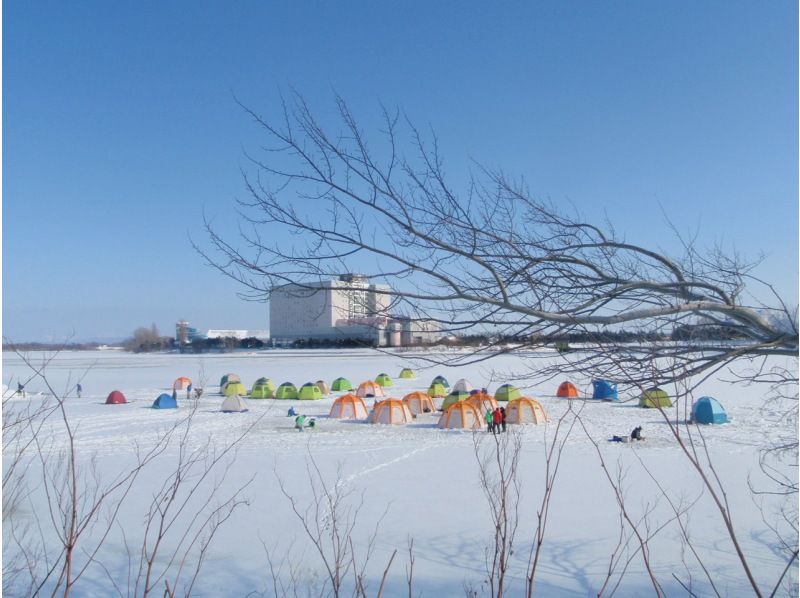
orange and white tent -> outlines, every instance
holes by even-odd
[[[432,413],[436,411],[436,407],[433,402],[430,396],[423,392],[418,391],[407,394],[402,399],[412,414],[417,415],[421,413],[429,412]]]
[[[177,390],[184,390],[189,387],[192,383],[191,379],[187,377],[179,377],[174,381],[172,389]]]
[[[411,422],[413,417],[407,406],[399,399],[390,398],[376,403],[369,417],[369,423],[390,424],[406,424]]]
[[[330,418],[345,419],[365,419],[368,415],[367,408],[363,400],[355,395],[348,393],[336,399],[331,408],[329,415]]]
[[[577,389],[573,383],[569,381],[563,381],[559,386],[557,390],[556,396],[562,398],[574,398],[578,397],[578,393]]]
[[[369,380],[361,383],[358,387],[356,394],[359,397],[363,398],[369,396],[377,397],[381,397],[385,396],[382,387],[378,384],[373,381]]]
[[[519,424],[531,423],[536,424],[541,424],[547,422],[547,416],[541,404],[534,399],[527,397],[520,397],[509,402],[506,408],[506,423]]]
[[[485,413],[488,409],[493,411],[499,407],[498,402],[490,395],[484,392],[480,392],[471,395],[465,402],[476,408],[481,413]]]
[[[439,419],[438,428],[457,429],[481,429],[483,426],[483,420],[481,415],[475,407],[465,401],[455,403],[446,409]]]

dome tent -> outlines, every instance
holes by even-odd
[[[398,377],[402,379],[412,379],[417,377],[416,373],[413,370],[409,368],[403,368],[400,372]]]
[[[315,400],[322,399],[323,396],[320,390],[315,384],[311,382],[307,382],[300,388],[297,394],[297,398],[301,400]]]
[[[391,378],[385,373],[381,373],[376,377],[375,382],[383,387],[389,387],[393,386],[393,382]]]
[[[284,382],[276,389],[275,394],[275,399],[297,399],[297,389],[292,383],[288,382]]]
[[[341,377],[334,380],[331,386],[332,391],[337,392],[342,392],[349,391],[353,389],[352,383],[348,379]]]
[[[411,422],[413,417],[407,406],[401,400],[390,398],[376,403],[368,419],[369,423],[386,424],[406,424]]]
[[[246,403],[242,397],[238,395],[231,395],[224,400],[219,410],[224,413],[241,412],[249,411]]]
[[[592,381],[593,391],[592,399],[596,399],[610,401],[618,401],[618,395],[617,384],[603,379],[597,379]]]
[[[269,378],[259,378],[255,383],[251,391],[251,397],[255,399],[265,399],[274,398],[275,389],[274,384]]]
[[[474,406],[482,414],[489,410],[493,410],[499,407],[498,402],[489,394],[483,392],[472,394],[467,398],[465,402]]]
[[[494,396],[497,401],[501,401],[505,402],[513,400],[521,397],[521,394],[518,388],[510,384],[504,384],[497,389]]]
[[[107,397],[105,404],[124,404],[128,402],[126,398],[122,392],[117,390],[113,390]]]
[[[415,391],[404,396],[402,400],[413,415],[417,415],[421,413],[429,412],[431,413],[436,411],[436,408],[430,396],[423,392]]]
[[[568,381],[563,381],[559,386],[555,395],[560,398],[578,398],[578,392],[576,386],[572,382]]]
[[[315,384],[320,391],[323,396],[327,395],[331,393],[331,390],[327,383],[323,380],[318,380]]]
[[[233,382],[229,381],[223,386],[222,390],[222,394],[227,397],[235,395],[240,395],[242,396],[247,395],[247,390],[245,386],[240,382]]]
[[[691,421],[700,424],[720,424],[729,422],[728,417],[722,405],[715,398],[708,396],[701,397],[693,404],[692,409]]]
[[[342,419],[364,419],[368,416],[367,407],[362,399],[352,394],[348,393],[336,399],[333,404],[329,413],[329,418]]]
[[[385,396],[381,386],[375,382],[369,380],[361,383],[358,388],[356,392],[357,396],[363,398],[371,396],[374,397],[381,397]]]
[[[229,382],[241,382],[240,377],[236,374],[228,373],[221,378],[219,386],[222,387]]]
[[[427,392],[428,395],[433,398],[444,398],[447,394],[447,389],[443,384],[439,383],[432,383],[428,389]]]
[[[454,391],[460,391],[469,392],[473,390],[474,386],[467,380],[462,378],[457,381],[454,385],[452,389]]]
[[[441,384],[448,389],[450,388],[449,382],[447,380],[444,376],[438,375],[432,380],[431,385],[436,384]]]
[[[173,390],[184,390],[188,388],[192,383],[191,379],[183,376],[178,378],[174,381],[172,386]]]
[[[153,403],[152,408],[157,409],[162,409],[177,408],[177,402],[170,394],[163,393],[157,397]]]
[[[666,408],[672,406],[672,402],[667,393],[662,388],[655,387],[645,391],[639,398],[639,406],[645,408]]]
[[[442,414],[437,425],[439,428],[456,429],[482,429],[484,421],[478,410],[472,405],[464,401],[455,403],[448,407]]]
[[[466,401],[470,396],[468,392],[454,390],[448,394],[442,403],[440,410],[445,411],[452,405],[459,402]]]
[[[506,417],[507,423],[516,424],[523,424],[528,423],[541,424],[547,421],[546,414],[541,404],[534,399],[527,397],[520,397],[509,402],[506,408]]]

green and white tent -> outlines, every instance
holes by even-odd
[[[381,373],[376,377],[375,382],[382,387],[389,387],[393,386],[393,382],[391,378],[385,373]]]
[[[447,389],[443,384],[439,383],[432,383],[428,389],[427,392],[428,395],[433,398],[441,398],[447,396]]]
[[[416,373],[413,370],[409,368],[403,368],[400,372],[398,377],[402,379],[412,379],[417,377]]]
[[[521,397],[522,396],[519,390],[514,386],[510,384],[504,384],[497,389],[494,396],[497,401],[501,401],[505,402],[513,400]]]
[[[297,398],[303,400],[315,400],[322,399],[323,397],[322,393],[318,387],[312,382],[308,382],[303,385],[298,391]]]
[[[240,378],[237,374],[230,373],[223,375],[219,383],[220,388],[224,387],[228,382],[241,382]]]
[[[248,394],[245,386],[241,382],[235,381],[229,381],[222,387],[222,394],[227,397],[235,395],[245,396]]]
[[[459,402],[464,401],[469,398],[470,394],[465,391],[453,391],[447,395],[442,404],[440,410],[444,411],[452,405]]]
[[[450,384],[444,376],[438,375],[432,380],[431,385],[436,384],[441,384],[448,389],[450,388]]]
[[[293,384],[289,382],[285,382],[278,387],[275,392],[275,399],[298,399],[298,393],[297,389]]]
[[[672,403],[666,391],[658,387],[654,387],[645,391],[639,398],[639,406],[645,408],[664,408],[671,407]]]
[[[265,399],[274,398],[275,388],[274,383],[269,378],[259,378],[254,384],[251,393],[251,398],[260,399]]]
[[[352,390],[353,386],[351,382],[347,379],[343,377],[339,377],[332,382],[331,388],[333,392],[340,392]]]

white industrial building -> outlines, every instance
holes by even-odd
[[[391,289],[388,285],[372,284],[363,275],[347,274],[336,279],[303,284],[288,284],[273,288],[270,297],[270,336],[277,344],[307,339],[318,340],[358,339],[380,346],[395,346],[433,342],[439,335],[439,327],[431,323],[395,318],[390,315]]]

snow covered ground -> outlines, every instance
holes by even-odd
[[[434,375],[443,374],[452,385],[461,376],[491,391],[526,368],[525,356],[502,356],[480,366],[420,368],[415,354],[366,351],[286,351],[213,355],[136,355],[114,351],[63,353],[45,368],[52,389],[67,396],[67,414],[77,433],[78,464],[88,470],[93,459],[100,479],[106,481],[133,466],[135,446],[146,447],[193,409],[181,392],[178,410],[153,410],[150,405],[179,375],[205,381],[205,394],[197,403],[188,443],[195,449],[210,441],[218,450],[237,439],[249,425],[256,423],[207,482],[220,481],[217,499],[252,480],[242,493],[248,499],[218,531],[191,595],[204,596],[273,595],[267,548],[286,583],[291,568],[304,594],[317,595],[325,570],[280,488],[279,477],[301,513],[313,502],[308,467],[318,466],[326,486],[348,493],[347,506],[360,506],[352,540],[358,558],[364,558],[371,533],[376,533],[374,552],[366,570],[368,595],[376,595],[381,575],[394,550],[398,550],[388,574],[384,596],[407,595],[408,544],[413,539],[414,595],[459,596],[467,585],[485,593],[485,553],[494,540],[490,512],[480,486],[475,440],[483,452],[494,446],[488,433],[437,429],[438,416],[423,414],[410,425],[386,426],[326,418],[337,392],[320,401],[248,400],[248,413],[220,414],[219,377],[236,372],[249,389],[259,376],[300,384],[344,376],[356,384],[386,371],[395,381],[388,394],[399,398],[414,390],[425,390]],[[694,547],[721,595],[748,595],[752,592],[718,512],[658,411],[639,409],[635,400],[616,404],[574,400],[586,429],[577,424],[567,439],[553,495],[536,585],[539,596],[593,596],[603,587],[620,533],[620,512],[593,440],[612,476],[621,475],[625,506],[642,531],[649,530],[648,552],[653,572],[667,595],[686,595],[684,583],[698,596],[715,593],[683,539],[667,497],[674,505],[694,503],[683,519]],[[711,460],[723,483],[738,536],[758,583],[769,592],[787,564],[768,525],[781,499],[765,494],[763,512],[747,482],[768,488],[758,465],[759,450],[797,432],[776,407],[765,403],[764,388],[733,385],[716,378],[704,383],[695,396],[713,395],[723,403],[733,421],[727,425],[702,427]],[[136,481],[105,544],[75,588],[76,595],[113,596],[115,582],[126,596],[130,573],[127,546],[136,554],[143,537],[143,519],[155,491],[174,468],[180,448],[174,442]],[[551,423],[518,427],[522,436],[520,522],[511,563],[509,595],[521,594],[545,476],[545,449],[558,419],[571,403],[553,396],[560,380],[538,385],[523,379],[514,381],[544,405]],[[636,539],[627,544],[604,592],[626,596],[654,594]],[[13,515],[18,525],[39,520],[49,547],[55,547],[42,484],[35,465],[29,471],[31,502]],[[13,353],[3,353],[3,380],[12,389],[32,371]],[[20,409],[48,398],[49,389],[36,377],[26,385],[29,398],[9,400],[6,409]],[[51,451],[67,446],[63,426],[53,415],[41,431]],[[286,414],[289,406],[318,419],[316,428],[299,434]],[[637,445],[606,442],[613,434],[626,435],[639,424],[648,440]],[[124,405],[104,405],[107,394],[120,389],[131,403]],[[403,381],[396,377],[402,367],[416,368],[420,377]],[[4,532],[4,559],[7,563],[16,549]],[[787,579],[793,583],[779,592],[796,593],[796,563]],[[84,398],[74,397],[74,384],[80,379]],[[670,413],[685,420],[687,404]],[[590,379],[572,379],[586,393]],[[633,391],[621,388],[621,399],[634,399]],[[30,354],[37,365],[44,355]],[[4,453],[4,472],[10,458]]]

